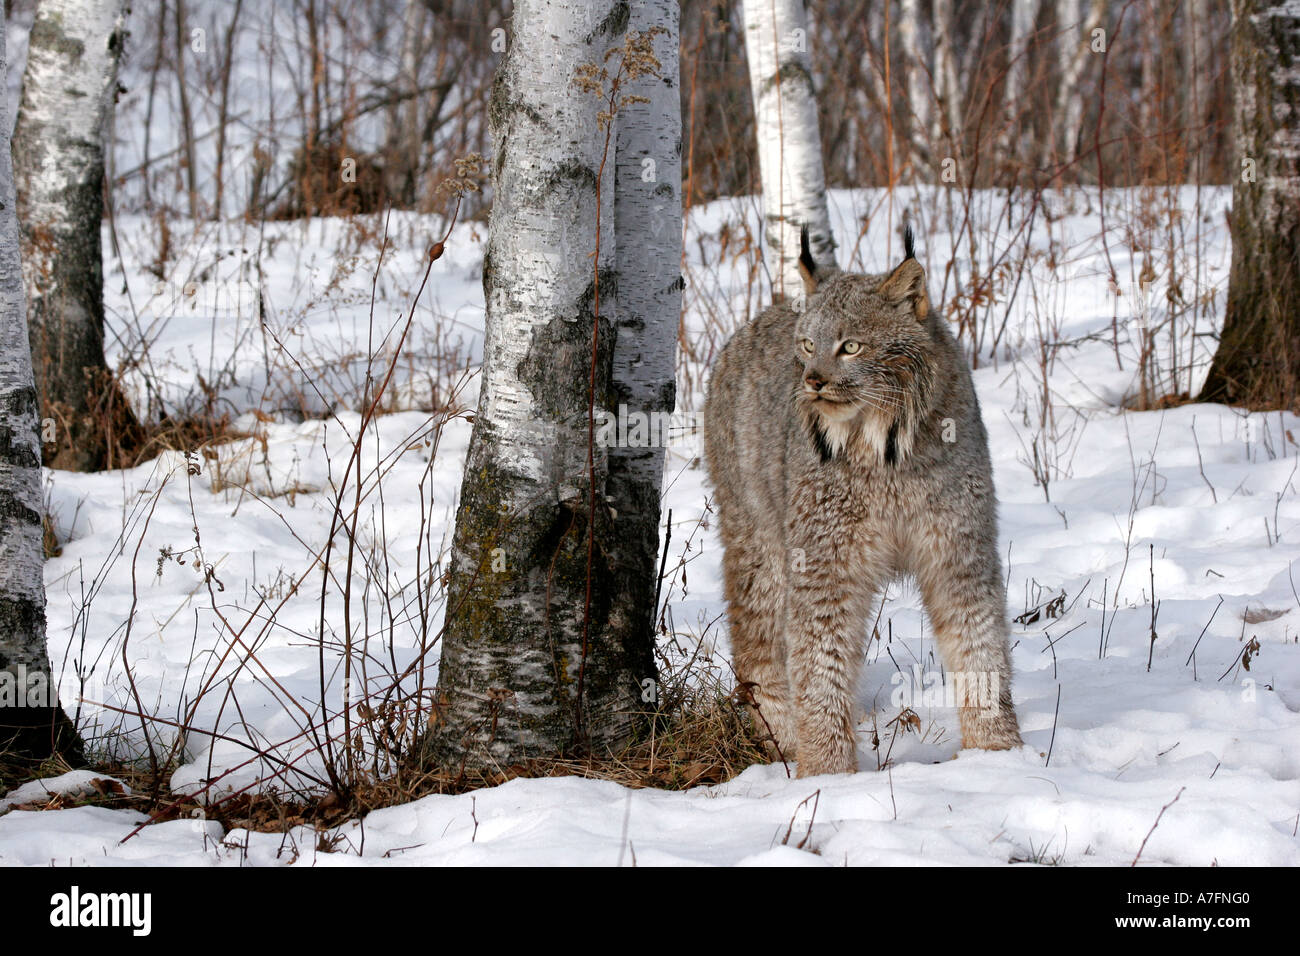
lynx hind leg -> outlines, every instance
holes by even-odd
[[[923,599],[956,701],[963,747],[991,750],[1012,749],[1022,744],[1011,694],[1011,663],[1000,562],[992,545],[968,536],[954,536],[951,528],[929,534],[916,572]]]
[[[750,707],[755,732],[763,738],[765,749],[773,760],[793,760],[796,754],[797,740],[785,658],[783,568],[776,559],[763,560],[755,549],[745,548],[733,542],[726,547],[723,560],[731,646],[738,681],[749,685],[755,706]]]

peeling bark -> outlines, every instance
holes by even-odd
[[[646,726],[641,682],[655,678],[652,619],[662,449],[592,448],[594,464],[589,472],[589,402],[597,289],[592,262],[599,213],[599,330],[594,369],[596,415],[628,408],[670,409],[680,289],[680,123],[677,88],[675,4],[598,0],[520,0],[515,6],[508,50],[493,89],[488,118],[495,147],[494,194],[484,278],[487,313],[481,390],[454,533],[439,689],[439,720],[426,739],[424,761],[445,766],[496,767],[544,756],[604,751],[626,742]],[[669,27],[656,46],[668,81],[641,81],[623,92],[650,98],[617,114],[608,155],[597,117],[604,101],[571,82],[578,65],[603,63],[606,50],[621,42],[630,25]],[[589,522],[592,532],[590,613],[586,636]],[[642,179],[645,157],[655,160],[655,181]],[[596,507],[589,507],[594,478]]]
[[[7,96],[0,103],[0,685],[10,688],[13,699],[0,698],[0,755],[40,760],[58,752],[71,759],[80,759],[79,746],[70,723],[54,699],[46,643],[42,532],[41,457],[37,403],[28,343],[9,133],[10,127]],[[8,88],[3,17],[0,18],[0,89]],[[28,687],[41,686],[46,691],[33,700],[27,696]]]
[[[675,350],[681,313],[682,280],[682,130],[679,83],[679,3],[675,0],[640,0],[632,5],[628,28],[642,34],[658,26],[665,31],[655,37],[654,50],[660,65],[658,75],[641,78],[630,92],[648,101],[628,104],[618,115],[615,208],[618,285],[612,376],[614,401],[631,416],[667,416],[675,407]],[[643,447],[611,446],[607,492],[615,511],[611,589],[622,633],[615,642],[625,647],[654,648],[661,492],[665,458],[665,445],[657,443]],[[656,678],[652,659],[642,659],[641,680]]]
[[[13,143],[25,282],[29,305],[29,337],[42,418],[54,419],[56,442],[45,457],[48,466],[89,472],[111,464],[111,450],[136,428],[134,417],[119,393],[104,360],[104,323],[101,233],[104,175],[104,131],[117,91],[117,67],[125,38],[125,0],[41,0],[32,30],[22,97]]]

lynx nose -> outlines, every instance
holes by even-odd
[[[805,375],[804,380],[805,386],[812,391],[819,391],[826,385],[826,379],[817,372],[813,371]]]

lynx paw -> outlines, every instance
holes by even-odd
[[[847,773],[852,774],[858,771],[857,753],[851,750],[846,754],[832,755],[807,753],[798,761],[796,777],[803,778],[831,774]]]
[[[967,749],[980,749],[993,751],[1015,749],[1022,746],[1023,742],[1016,727],[999,729],[990,727],[987,731],[980,731],[962,734],[962,748]]]

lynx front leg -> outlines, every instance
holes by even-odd
[[[828,773],[855,773],[858,766],[853,722],[854,698],[863,649],[867,614],[873,592],[868,582],[852,579],[850,564],[830,542],[820,542],[818,554],[809,556],[807,570],[790,572],[791,601],[787,629],[791,683],[794,690],[799,747],[798,774],[799,778]]]
[[[988,535],[955,535],[953,530],[963,530],[959,524],[942,529],[936,527],[927,538],[935,546],[919,549],[916,571],[924,602],[947,673],[946,680],[953,682],[964,748],[996,750],[1015,748],[1022,744],[1011,696],[1011,668],[1000,560]]]
[[[732,544],[726,548],[723,561],[731,644],[738,681],[749,685],[755,707],[750,708],[754,729],[764,740],[765,749],[773,760],[794,760],[797,741],[786,667],[786,652],[783,628],[784,614],[783,569],[775,556],[765,561],[754,551]]]

